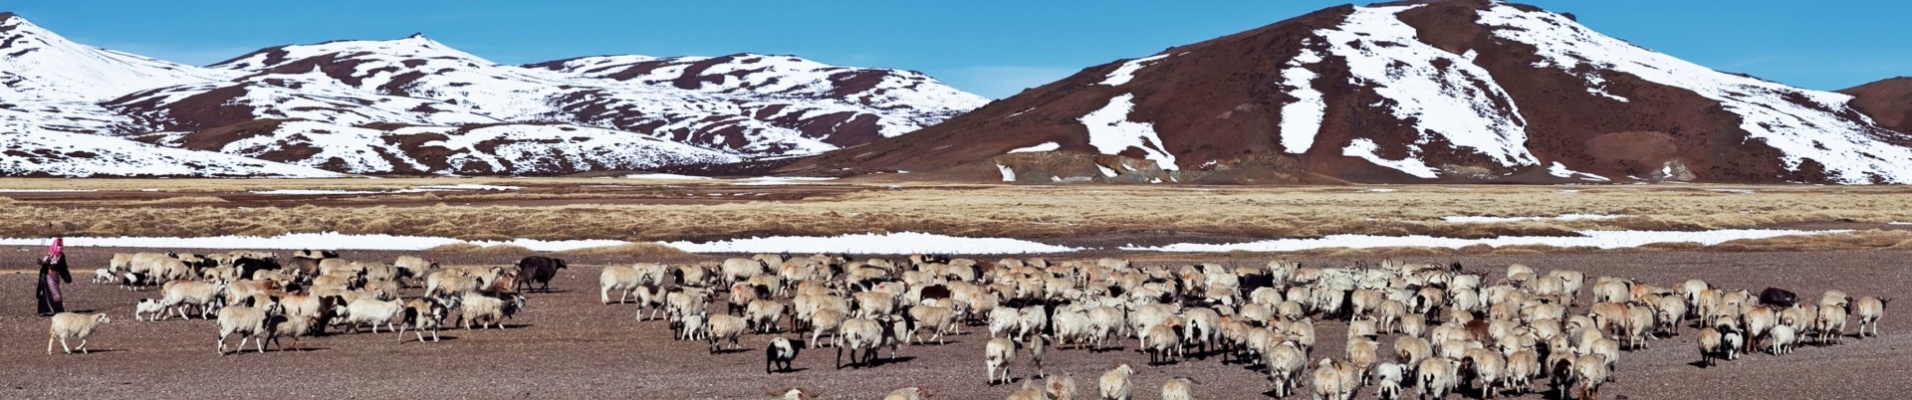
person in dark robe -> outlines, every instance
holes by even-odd
[[[42,316],[50,316],[64,311],[63,305],[64,297],[62,285],[71,283],[71,277],[67,263],[62,250],[63,240],[56,237],[52,242],[47,254],[41,258],[39,277],[37,284],[36,297],[38,301],[38,314]]]

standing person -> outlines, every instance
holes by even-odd
[[[48,252],[40,261],[40,269],[36,295],[38,302],[38,313],[42,316],[50,316],[64,311],[62,303],[64,299],[61,284],[71,284],[71,278],[67,263],[62,250],[63,238],[54,238]]]

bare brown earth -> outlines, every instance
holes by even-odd
[[[129,315],[136,298],[157,295],[80,282],[70,286],[69,309],[105,311],[114,319],[94,337],[89,355],[44,355],[45,319],[31,316],[31,274],[0,275],[0,357],[11,364],[0,378],[0,397],[131,399],[168,398],[761,398],[769,390],[797,386],[820,389],[825,399],[871,399],[897,387],[920,386],[935,391],[938,399],[998,399],[1016,387],[984,385],[980,326],[944,345],[905,346],[895,358],[873,368],[835,370],[830,349],[805,351],[790,374],[764,375],[760,351],[769,336],[747,335],[742,351],[711,356],[702,344],[671,341],[665,323],[633,321],[634,306],[596,304],[597,264],[639,260],[574,258],[581,265],[561,272],[551,294],[530,294],[530,308],[499,331],[448,331],[442,343],[401,342],[394,334],[344,334],[308,339],[301,345],[308,351],[213,355],[214,324],[204,320],[136,322]],[[1664,399],[1693,398],[1884,399],[1912,391],[1912,380],[1901,372],[1912,367],[1912,336],[1890,309],[1878,339],[1847,338],[1842,346],[1804,347],[1787,356],[1752,355],[1712,368],[1698,368],[1691,331],[1622,356],[1616,382],[1606,386],[1602,398]],[[1828,252],[1673,252],[1410,257],[1411,262],[1461,262],[1473,271],[1494,272],[1504,264],[1520,262],[1542,269],[1577,268],[1594,275],[1624,275],[1662,286],[1697,277],[1727,288],[1785,287],[1808,297],[1835,287],[1857,296],[1898,294],[1912,278],[1903,261],[1912,251],[1879,250]],[[1046,372],[1074,374],[1081,389],[1093,390],[1092,378],[1116,363],[1137,365],[1138,399],[1154,399],[1161,382],[1173,377],[1193,377],[1199,398],[1264,398],[1264,375],[1210,357],[1148,368],[1146,356],[1127,349],[1113,351],[1052,350],[1045,361]],[[1201,256],[1155,255],[1147,263],[1186,262],[1262,263],[1274,256],[1237,254]],[[1333,321],[1323,325],[1315,358],[1341,354],[1344,325]],[[72,258],[81,271],[103,262],[113,249],[74,249]],[[40,249],[0,247],[5,269],[18,269]],[[508,263],[516,257],[438,254],[448,263]],[[345,252],[349,259],[390,259],[398,252]],[[1017,361],[1015,375],[1025,380],[1034,372],[1025,357]],[[1303,258],[1304,265],[1340,264],[1351,260]]]

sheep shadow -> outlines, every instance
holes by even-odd
[[[720,349],[710,354],[717,355],[722,355],[740,353],[758,351],[762,351],[758,349],[746,348],[734,348],[732,349]]]
[[[787,370],[777,370],[771,373],[774,374],[788,374],[806,371],[810,368],[792,368]]]
[[[1693,361],[1685,364],[1687,365],[1703,369],[1710,367],[1703,361]]]

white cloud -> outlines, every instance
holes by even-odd
[[[956,68],[943,73],[931,75],[954,87],[993,99],[1005,98],[1016,94],[1027,88],[1032,88],[1059,80],[1077,72],[1076,68],[1004,65],[1006,66],[977,66]]]

